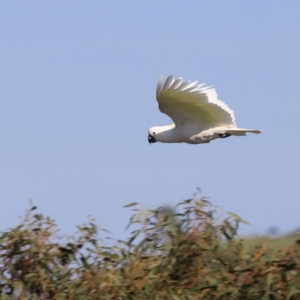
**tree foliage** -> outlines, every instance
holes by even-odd
[[[118,241],[101,239],[103,232],[92,220],[78,228],[78,232],[71,236],[60,236],[55,221],[41,214],[35,213],[37,207],[32,207],[18,226],[1,233],[0,238],[0,299],[139,299],[244,299],[300,299],[300,240],[296,240],[292,247],[270,249],[264,244],[251,248],[245,248],[243,240],[236,238],[239,223],[244,222],[238,215],[231,213],[225,215],[216,210],[204,197],[199,200],[191,199],[178,204],[178,213],[163,209],[151,210],[141,209],[136,202],[127,206],[134,211],[128,227],[133,229],[127,241]]]

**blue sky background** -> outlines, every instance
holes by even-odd
[[[32,198],[40,211],[53,216],[63,230],[70,233],[90,215],[119,238],[127,236],[124,230],[131,212],[122,207],[135,200],[153,208],[165,204],[171,205],[192,196],[199,186],[215,205],[222,206],[225,211],[234,211],[253,225],[241,227],[241,234],[265,233],[270,226],[277,226],[282,233],[299,227],[300,195],[300,128],[299,124],[300,100],[299,92],[300,64],[300,1],[295,1],[109,1],[2,1],[0,5],[0,134],[1,138],[0,159],[0,230],[17,224],[18,219],[29,206],[28,198]],[[161,73],[207,83],[215,87],[221,100],[225,101],[235,112],[238,127],[263,129],[263,134],[217,140],[207,145],[161,144],[148,145],[146,132],[150,126],[170,124],[171,120],[159,112],[155,97],[156,82]]]

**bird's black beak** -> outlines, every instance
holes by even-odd
[[[148,136],[148,140],[149,144],[154,143],[156,143],[157,142],[153,136],[149,134]]]

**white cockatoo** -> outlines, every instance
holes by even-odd
[[[155,142],[170,143],[183,143],[195,144],[208,143],[212,140],[219,138],[225,138],[232,135],[239,136],[244,136],[248,132],[259,134],[262,130],[247,129],[237,128],[235,121],[234,112],[223,102],[217,99],[217,94],[214,88],[204,87],[204,84],[197,85],[197,81],[191,83],[190,81],[183,83],[182,77],[174,80],[173,76],[169,76],[164,83],[164,77],[161,74],[157,84],[156,95],[160,111],[166,114],[173,120],[174,124],[165,126],[161,126],[151,127],[148,132],[148,141],[150,144]]]

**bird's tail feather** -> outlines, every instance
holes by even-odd
[[[226,134],[228,134],[238,136],[245,136],[247,132],[249,132],[253,133],[258,134],[262,132],[261,130],[251,129],[233,128],[235,129],[230,129],[226,130]]]

